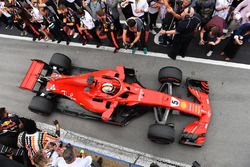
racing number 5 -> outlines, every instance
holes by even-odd
[[[179,106],[179,102],[180,104],[179,100],[175,99],[177,98],[172,97],[171,100],[171,106]]]

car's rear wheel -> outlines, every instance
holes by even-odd
[[[63,54],[59,53],[55,53],[51,58],[49,64],[50,66],[54,66],[58,68],[56,69],[60,72],[65,74],[66,73],[70,72],[71,66],[71,59],[67,56]]]
[[[52,113],[54,108],[54,105],[52,101],[44,97],[40,96],[34,96],[31,101],[28,108],[32,111],[38,113],[45,114],[43,115],[48,115]]]
[[[158,78],[159,82],[164,83],[169,82],[167,83],[172,83],[173,85],[180,86],[182,79],[182,72],[179,68],[169,66],[161,68],[158,74]]]
[[[152,141],[156,143],[163,144],[170,144],[174,142],[175,138],[175,133],[174,128],[166,125],[157,124],[153,124],[149,126],[148,134],[148,138]]]

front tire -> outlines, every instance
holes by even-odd
[[[52,113],[54,108],[54,105],[52,101],[44,97],[40,96],[34,96],[31,101],[28,108],[33,112],[38,113],[45,114],[43,115],[48,115]]]
[[[54,53],[50,60],[49,65],[53,67],[53,66],[57,67],[57,70],[62,73],[65,74],[70,72],[71,66],[71,59],[67,56],[63,54],[59,53],[55,53],[55,55]]]
[[[148,138],[152,141],[159,144],[170,144],[174,142],[175,138],[175,133],[174,128],[166,125],[157,124],[153,124],[149,126],[148,134]]]
[[[179,68],[168,66],[166,67],[161,68],[158,74],[158,79],[160,83],[170,83],[176,86],[180,86],[182,79],[182,72]]]

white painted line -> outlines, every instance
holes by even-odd
[[[228,62],[213,60],[190,57],[188,57],[183,58],[179,57],[175,58],[178,60],[190,62],[195,62],[204,64],[208,64],[221,66],[238,68],[243,69],[250,69],[250,65],[246,64],[238,63]],[[96,45],[94,45],[88,44],[83,46],[81,43],[71,42],[69,46],[79,47],[86,48],[95,49],[99,50],[112,51],[113,53],[114,47],[104,46],[102,46],[98,48],[96,48]],[[140,55],[147,56],[163,58],[173,60],[169,58],[168,55],[163,53],[149,52],[146,55],[142,52],[144,51],[136,51],[136,55]],[[12,35],[0,34],[0,38],[4,38],[11,39],[26,41],[32,41],[32,38],[28,37],[24,37],[16,36]],[[37,41],[35,42],[43,43],[47,43],[57,45],[66,45],[65,42],[58,44],[55,42],[50,41],[52,40],[46,41],[40,40],[42,41]],[[120,49],[119,51],[120,53],[124,53],[131,54],[132,56],[131,50]]]
[[[136,150],[124,147],[110,143],[94,138],[86,136],[62,129],[61,130],[61,135],[62,141],[66,143],[70,143],[73,145],[84,149],[89,150],[98,154],[108,157],[135,165],[137,165],[145,167],[149,167],[152,162],[156,163],[161,167],[191,167],[191,165],[190,165],[175,161],[165,158],[158,157],[145,153],[137,151]],[[39,122],[37,122],[38,128],[52,133],[55,132],[55,127],[51,125]]]

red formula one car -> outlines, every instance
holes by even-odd
[[[178,68],[172,67],[165,67],[160,69],[158,78],[162,84],[159,91],[152,90],[144,88],[137,80],[134,69],[129,69],[122,66],[117,66],[116,69],[94,70],[72,67],[70,58],[60,53],[55,53],[48,64],[40,60],[33,60],[26,75],[21,83],[20,88],[29,90],[35,92],[36,94],[31,101],[29,108],[31,111],[46,114],[50,114],[53,110],[57,109],[65,113],[80,116],[78,117],[90,118],[118,125],[125,125],[133,118],[141,115],[147,111],[154,110],[156,123],[149,126],[148,138],[154,142],[167,144],[174,142],[174,127],[168,123],[168,115],[173,110],[178,110],[184,113],[196,116],[199,120],[187,125],[184,129],[180,139],[180,143],[198,146],[202,146],[204,143],[208,126],[211,118],[211,112],[208,93],[208,85],[206,81],[187,79],[186,81],[188,92],[195,97],[198,103],[195,103],[172,96],[172,90],[174,86],[180,86],[182,79],[182,72]]]

